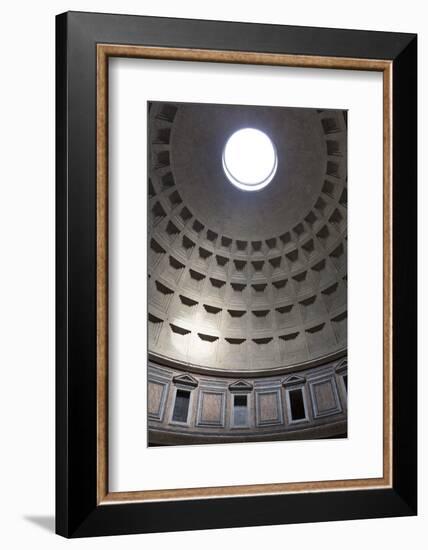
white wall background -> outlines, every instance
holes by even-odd
[[[249,549],[273,545],[304,548],[320,547],[356,549],[377,544],[392,550],[410,546],[416,549],[425,547],[427,527],[427,478],[423,467],[420,472],[420,517],[413,518],[283,526],[68,541],[53,535],[54,489],[54,15],[67,10],[80,10],[316,26],[370,29],[419,33],[420,99],[425,88],[428,23],[422,1],[331,0],[327,3],[311,0],[290,3],[267,0],[261,2],[218,0],[209,3],[198,0],[166,0],[148,3],[128,0],[50,1],[8,3],[3,4],[0,21],[1,60],[0,115],[0,364],[2,376],[0,384],[0,546],[9,549],[30,547],[49,549],[71,544],[76,548],[131,548],[153,545],[160,549],[174,545],[178,548],[245,546]],[[420,289],[420,465],[426,461],[426,438],[422,438],[428,407],[422,401],[422,390],[427,380],[424,372],[423,311],[428,306],[425,293]],[[420,100],[420,165],[420,254],[425,245],[423,213],[428,208],[427,195],[422,186],[425,174],[423,158],[426,109]],[[420,282],[425,278],[424,258],[420,255]]]

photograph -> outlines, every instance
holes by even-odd
[[[378,30],[366,30],[366,19],[343,27],[299,21],[255,22],[178,17],[68,11],[56,16],[56,236],[55,531],[68,538],[296,524],[310,524],[417,515],[417,242],[416,238],[417,180],[417,34],[384,25]]]
[[[234,1],[91,2],[5,2],[2,12],[3,68],[2,102],[2,238],[1,301],[2,344],[0,348],[2,441],[0,547],[9,550],[28,549],[125,550],[264,550],[270,545],[301,550],[362,550],[379,541],[386,550],[422,549],[428,528],[428,476],[424,474],[428,411],[422,398],[427,357],[425,280],[428,194],[425,189],[423,128],[428,127],[428,109],[420,109],[428,67],[428,21],[421,2],[351,1],[290,3]]]
[[[147,101],[148,171],[147,313],[148,341],[147,390],[148,446],[159,446],[347,438],[347,110],[275,106],[169,102]]]

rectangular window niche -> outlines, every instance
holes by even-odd
[[[248,427],[248,395],[232,395],[233,403],[233,427],[239,428],[240,427]]]
[[[300,387],[287,390],[286,398],[289,420],[290,424],[301,422],[304,422],[308,420],[307,411],[303,387]]]
[[[172,417],[172,422],[187,423],[188,417],[189,408],[190,400],[190,391],[186,390],[177,389]]]

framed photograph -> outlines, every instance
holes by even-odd
[[[417,510],[416,273],[417,36],[410,34],[69,12],[56,17],[57,213],[56,530],[61,536],[74,537],[415,515]]]

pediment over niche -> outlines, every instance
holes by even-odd
[[[229,391],[234,392],[251,392],[253,389],[253,385],[250,383],[244,380],[239,380],[229,385]]]
[[[305,384],[306,382],[306,378],[302,376],[296,375],[291,375],[282,380],[282,384],[284,387],[289,386],[290,386],[301,384]]]
[[[178,375],[173,378],[173,380],[174,384],[179,385],[186,386],[194,388],[198,386],[198,381],[192,376],[188,374],[184,374],[182,375]]]
[[[338,364],[335,369],[336,373],[340,374],[347,371],[347,359],[345,359],[338,363]]]

